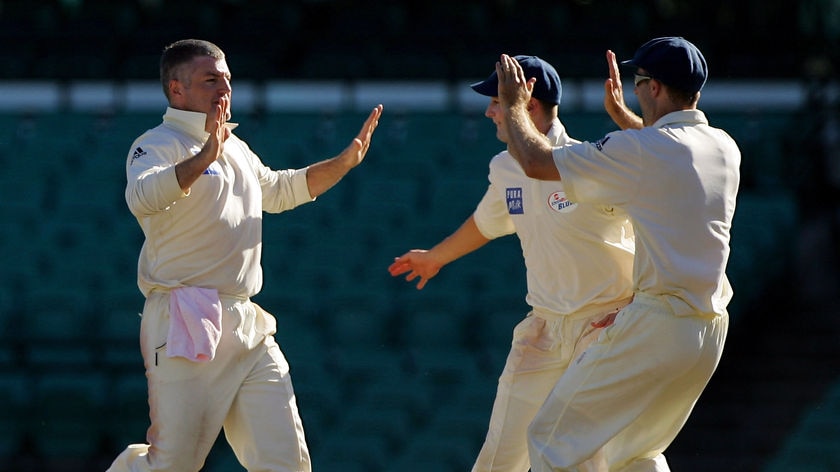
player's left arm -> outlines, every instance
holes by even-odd
[[[356,137],[340,154],[332,158],[309,165],[307,172],[307,183],[310,194],[313,199],[323,194],[337,183],[352,169],[361,163],[369,149],[372,140],[372,136],[382,112],[383,107],[380,103],[373,109]]]
[[[502,109],[507,114],[504,123],[508,132],[508,150],[521,166],[528,177],[543,180],[560,180],[560,175],[553,161],[551,144],[537,129],[530,118],[526,106],[530,99],[536,78],[526,79],[522,68],[514,58],[503,53],[500,62],[496,62],[496,69],[499,81],[499,99]]]
[[[619,69],[614,51],[608,50],[606,56],[609,72],[609,77],[605,82],[605,89],[604,106],[606,111],[617,125],[622,129],[641,129],[643,126],[643,120],[627,107],[624,99],[623,90]]]

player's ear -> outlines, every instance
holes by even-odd
[[[658,80],[654,79],[650,79],[648,85],[650,89],[652,96],[656,96],[661,93],[665,93],[664,84]]]
[[[529,113],[533,111],[537,106],[537,101],[535,98],[531,97],[528,102],[526,106],[526,109]]]
[[[170,96],[177,96],[182,94],[183,90],[183,86],[179,80],[175,79],[171,79],[168,84],[168,88]]]

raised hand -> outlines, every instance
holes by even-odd
[[[378,125],[383,108],[381,104],[373,109],[367,118],[358,134],[341,153],[332,158],[309,165],[307,172],[307,183],[311,197],[316,198],[331,188],[351,170],[362,162],[370,147],[374,130]]]
[[[380,104],[373,109],[364,123],[359,133],[356,137],[339,156],[350,168],[357,166],[362,162],[371,144],[373,133],[377,126],[384,106]]]
[[[527,79],[522,68],[516,60],[516,59],[506,54],[502,54],[499,62],[496,63],[496,70],[498,78],[498,95],[501,105],[505,107],[510,107],[527,104],[530,99],[533,88],[536,78]]]
[[[231,136],[231,130],[227,124],[227,120],[230,116],[230,96],[222,97],[219,102],[207,116],[205,127],[209,134],[208,138],[200,152],[190,158],[180,162],[175,167],[175,175],[180,187],[185,193],[189,193],[189,189],[205,170],[222,155],[224,148],[224,142]]]
[[[614,52],[607,50],[606,54],[606,58],[609,71],[609,77],[605,82],[605,90],[604,105],[606,110],[611,116],[625,106],[623,94],[623,89],[618,66]]]
[[[227,124],[227,122],[231,115],[230,110],[230,97],[222,97],[219,103],[214,108],[214,112],[212,116],[208,116],[209,126],[208,130],[210,135],[205,146],[213,157],[214,160],[222,155],[225,141],[230,137],[231,131]]]
[[[623,89],[618,64],[614,52],[608,49],[606,53],[606,58],[609,71],[609,77],[605,82],[604,107],[611,118],[621,129],[638,128],[642,128],[642,119],[628,108],[624,100]]]

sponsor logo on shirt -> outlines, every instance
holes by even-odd
[[[522,192],[522,188],[506,188],[506,198],[507,206],[509,214],[524,214],[524,210]]]
[[[560,191],[556,191],[551,194],[548,198],[548,204],[551,209],[557,212],[562,213],[570,212],[574,210],[577,204],[569,200],[566,196],[565,192]]]
[[[137,147],[134,151],[131,158],[130,164],[131,166],[134,162],[134,161],[146,155],[147,153],[141,147]]]
[[[220,171],[212,167],[212,163],[211,166],[206,169],[201,173],[204,175],[220,175]]]

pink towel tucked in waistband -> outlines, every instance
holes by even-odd
[[[221,336],[221,318],[222,314],[221,305],[217,290],[197,287],[183,287],[172,290],[170,294],[170,323],[167,340],[167,357],[183,357],[189,360],[199,362],[212,361]]]

